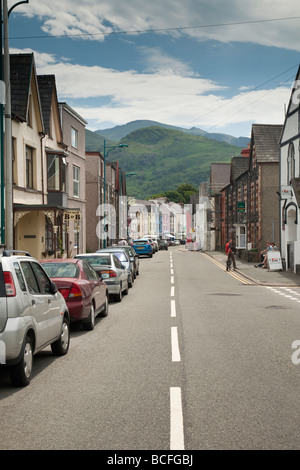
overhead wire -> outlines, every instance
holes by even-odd
[[[271,78],[262,83],[263,84],[258,85],[247,92],[240,95],[236,97],[230,101],[218,106],[217,111],[225,107],[230,105],[235,102],[246,97],[246,96],[250,94],[283,75],[292,70],[300,66],[297,64],[293,66]],[[218,125],[222,124],[232,117],[245,109],[275,90],[271,89],[265,94],[259,98],[255,100],[231,115],[226,119],[222,121],[214,126],[211,127],[207,130],[210,130]],[[216,112],[216,108],[211,110],[192,120],[184,125],[192,124],[191,123],[203,118],[212,113]],[[285,84],[295,77],[293,76],[286,79],[283,83]],[[278,86],[282,86],[281,84]]]
[[[89,37],[117,35],[128,34],[139,34],[163,32],[182,31],[205,28],[236,26],[243,25],[265,23],[269,22],[286,21],[300,19],[300,16],[291,16],[293,17],[276,18],[256,20],[241,21],[237,22],[222,23],[208,24],[204,25],[186,26],[167,28],[157,28],[141,30],[114,31],[94,33],[67,34],[59,35],[14,36],[10,37],[11,40],[28,39],[61,38],[59,39],[67,38],[71,38]],[[294,66],[275,76],[252,89],[248,92],[238,96],[229,102],[227,102],[220,106],[218,106],[218,110],[233,103],[234,102],[243,98],[254,91],[258,90],[258,89],[298,66],[299,65],[294,65]],[[224,120],[209,128],[208,131],[227,121],[233,116],[241,112],[273,91],[272,89],[265,94],[242,108],[238,111],[232,114]],[[203,118],[217,110],[213,109],[193,120],[188,123],[189,124]],[[294,77],[291,77],[282,83],[286,83]]]
[[[86,37],[107,36],[111,35],[132,34],[140,34],[160,32],[183,31],[197,29],[217,27],[237,26],[242,25],[264,23],[270,22],[285,21],[300,19],[300,16],[294,16],[292,17],[276,18],[256,20],[252,20],[236,22],[222,23],[211,24],[190,26],[184,26],[165,28],[157,28],[141,30],[133,30],[115,31],[92,33],[65,34],[59,35],[46,35],[24,36],[15,36],[10,37],[11,40],[26,39],[61,38],[59,39],[68,38]]]

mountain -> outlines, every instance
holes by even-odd
[[[98,130],[94,133],[101,135],[106,139],[110,139],[118,142],[132,132],[140,129],[154,126],[172,130],[177,130],[189,134],[201,136],[204,136],[210,139],[217,140],[222,142],[226,142],[232,145],[245,148],[250,140],[249,138],[245,137],[241,137],[237,138],[233,136],[225,134],[219,133],[209,133],[201,129],[195,127],[188,129],[183,128],[160,123],[155,121],[145,120],[136,120],[123,125],[108,129]]]
[[[126,179],[128,195],[142,199],[146,199],[155,194],[175,189],[183,183],[188,183],[197,187],[202,182],[207,180],[209,176],[211,163],[230,162],[231,157],[239,155],[243,147],[239,147],[202,136],[184,133],[184,132],[159,126],[140,128],[128,134],[116,144],[111,145],[127,144],[128,148],[117,148],[108,154],[107,161],[119,161],[120,168],[128,174]],[[103,151],[103,137],[96,133],[96,138],[100,140],[98,149],[93,141],[94,148],[90,148],[90,137],[94,138],[89,131],[86,135],[86,146],[91,150]],[[128,176],[133,172],[137,174]]]

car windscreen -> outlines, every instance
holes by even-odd
[[[121,252],[115,252],[114,250],[114,255],[122,262],[128,262],[128,258],[126,256],[124,252],[120,251]]]
[[[42,265],[44,269],[50,278],[78,278],[79,276],[79,269],[77,265],[73,263],[69,263],[59,262],[60,263],[50,262],[49,263],[45,262],[47,263],[42,263]]]
[[[132,243],[134,243],[134,245],[147,245],[148,243],[148,241],[146,240],[136,240]]]

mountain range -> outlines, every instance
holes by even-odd
[[[107,157],[107,161],[118,161],[121,168],[126,173],[127,195],[141,199],[148,199],[153,195],[176,189],[180,185],[184,183],[191,184],[197,188],[201,182],[206,181],[209,177],[211,163],[230,162],[231,156],[238,156],[243,148],[247,147],[249,139],[245,137],[236,138],[225,134],[210,134],[195,128],[188,130],[151,121],[134,121],[122,126],[117,126],[111,129],[100,130],[93,132],[86,129],[86,151],[100,151],[103,155],[103,145],[105,140],[106,147],[110,146],[126,144],[127,148],[117,148],[110,151]]]
[[[165,124],[154,121],[148,120],[135,120],[137,121],[132,121],[124,125],[116,126],[112,128],[104,129],[95,131],[95,133],[100,135],[107,139],[118,142],[132,132],[133,132],[142,128],[155,127],[161,127],[167,129],[175,130],[183,132],[187,134],[202,136],[204,136],[210,139],[216,140],[234,145],[238,147],[247,147],[247,143],[249,142],[249,138],[245,137],[235,137],[227,134],[217,133],[209,133],[201,129],[194,127],[187,129],[170,125]]]

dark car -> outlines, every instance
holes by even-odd
[[[49,260],[44,260],[40,261],[44,269],[47,273],[50,279],[54,281],[65,300],[70,314],[71,322],[79,321],[83,323],[84,329],[89,330],[94,329],[95,319],[98,314],[105,316],[108,314],[108,290],[106,285],[99,277],[94,269],[84,259],[53,259]]]
[[[160,240],[159,243],[159,250],[168,250],[168,242],[165,240]]]

